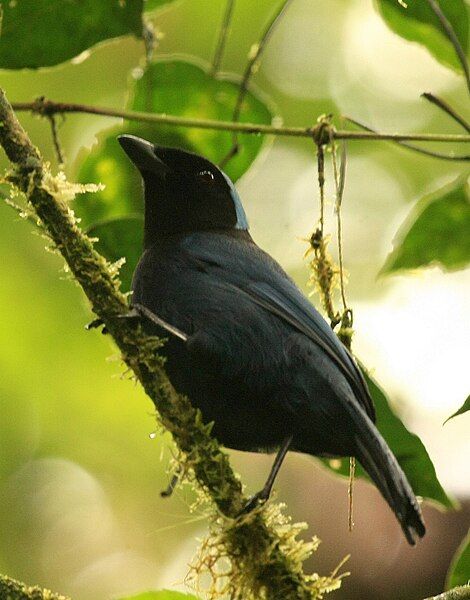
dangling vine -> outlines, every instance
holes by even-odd
[[[332,115],[325,115],[320,117],[313,138],[316,146],[319,195],[320,204],[318,224],[309,239],[309,247],[306,252],[306,256],[313,254],[313,258],[309,262],[311,273],[308,284],[316,289],[313,291],[318,293],[323,307],[330,321],[333,330],[339,325],[337,336],[350,352],[353,332],[353,311],[349,306],[346,298],[343,250],[342,219],[341,210],[345,182],[346,164],[346,147],[343,141],[340,166],[338,168],[337,153],[337,148],[332,121]],[[328,246],[331,236],[325,234],[325,151],[327,147],[331,154],[335,192],[334,210],[336,219],[336,231],[338,254],[338,265],[336,265],[328,251]],[[353,528],[353,485],[355,473],[355,457],[351,456],[349,460],[348,509],[348,527],[351,532]],[[335,287],[339,287],[342,311],[335,309],[333,296]]]

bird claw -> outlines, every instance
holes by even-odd
[[[95,329],[103,325],[103,329],[101,331],[102,334],[107,334],[108,330],[105,325],[102,319],[100,318],[96,318],[85,326],[85,329],[88,331]]]
[[[85,329],[88,331],[99,327],[104,324],[101,318],[96,318],[85,326]]]
[[[180,473],[179,471],[175,473],[174,473],[168,485],[165,489],[160,492],[160,496],[163,498],[167,498],[171,496],[176,486],[179,482],[180,478]]]
[[[245,515],[250,513],[255,509],[265,504],[269,498],[269,493],[267,490],[263,489],[249,498],[243,509],[240,511],[239,516]]]
[[[142,314],[133,307],[131,307],[128,313],[116,316],[119,319],[124,319],[132,321],[142,320]],[[107,334],[108,330],[104,323],[102,319],[98,317],[86,325],[85,328],[88,331],[103,326],[103,328],[101,331],[102,334]]]

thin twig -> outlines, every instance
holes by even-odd
[[[41,99],[41,101],[12,103],[13,108],[17,111],[29,111],[42,115],[62,113],[85,113],[142,122],[158,123],[170,126],[189,127],[203,129],[230,131],[256,135],[263,134],[292,137],[314,137],[319,129],[318,125],[305,127],[288,127],[249,123],[236,123],[229,121],[223,121],[180,117],[166,114],[122,110],[99,106],[82,104],[57,102]],[[333,135],[334,139],[364,140],[409,141],[470,143],[470,135],[455,134],[419,133],[380,133],[373,131],[356,131],[334,130]],[[467,160],[465,157],[459,160]]]
[[[258,43],[252,46],[239,88],[239,92],[237,98],[232,117],[232,121],[236,123],[239,121],[244,98],[248,90],[249,82],[256,69],[259,60],[277,25],[285,13],[292,0],[285,0],[271,18],[265,30]],[[232,157],[238,153],[239,146],[237,133],[233,133],[232,146],[228,153],[220,162],[222,169]]]
[[[468,90],[470,94],[470,72],[466,54],[460,43],[458,38],[452,25],[443,12],[437,0],[426,0],[440,22],[443,29],[449,40],[453,46],[463,69]]]
[[[450,106],[447,102],[435,95],[429,92],[421,93],[421,96],[430,102],[437,106],[445,112],[458,123],[468,132],[470,133],[470,124]]]
[[[421,139],[409,137],[407,138],[386,138],[389,140],[405,148],[430,157],[453,161],[470,161],[470,155],[459,155],[447,154],[429,150],[419,147],[413,144],[408,143],[403,139],[413,139],[417,141],[424,141]],[[349,117],[343,117],[349,122],[363,129],[367,132],[373,134],[378,134],[375,130],[356,120]],[[386,139],[381,137],[376,139]],[[338,139],[338,136],[334,136]]]
[[[144,19],[143,24],[143,31],[142,33],[144,42],[145,50],[145,61],[147,66],[152,62],[153,56],[158,44],[159,39],[154,26],[153,22],[148,19]]]
[[[330,129],[330,140],[332,151],[332,160],[336,194],[335,209],[337,225],[338,256],[339,262],[340,288],[341,297],[343,305],[343,309],[345,312],[348,308],[345,291],[343,260],[342,222],[341,215],[342,200],[344,189],[346,162],[346,156],[345,143],[343,143],[342,150],[341,165],[339,170],[338,168],[336,154],[336,145],[332,136],[332,132]]]
[[[349,470],[348,493],[348,528],[351,533],[354,527],[353,508],[353,486],[355,477],[356,461],[355,456],[349,456]]]
[[[0,199],[5,202],[5,204],[14,210],[18,215],[21,219],[25,219],[37,227],[39,226],[38,219],[34,217],[32,213],[23,207],[19,205],[15,202],[9,197],[0,190]]]
[[[346,166],[346,142],[343,142],[342,147],[340,168],[338,169],[336,154],[336,143],[332,135],[332,129],[329,130],[336,197],[335,206],[336,219],[340,286],[340,293],[343,306],[343,311],[341,317],[341,325],[338,336],[344,345],[351,351],[352,333],[352,309],[349,308],[346,297],[344,274],[343,245],[342,228],[342,212],[341,214],[343,196],[345,184]],[[354,527],[353,508],[353,491],[355,475],[356,461],[354,456],[349,456],[348,506],[348,528],[351,533]]]
[[[431,598],[427,598],[426,600],[470,600],[470,585],[466,585],[464,586],[459,586]]]
[[[333,330],[342,318],[335,310],[332,294],[333,282],[337,274],[338,269],[331,259],[327,248],[329,239],[324,234],[325,190],[325,167],[324,156],[325,146],[329,141],[333,128],[331,124],[332,115],[323,115],[319,118],[317,135],[313,140],[316,147],[318,180],[320,200],[320,209],[319,224],[310,237],[309,242],[310,246],[307,250],[306,255],[313,253],[313,258],[310,262],[311,274],[309,280],[309,285],[315,285],[319,294],[324,309],[330,321]]]
[[[325,198],[324,187],[325,183],[324,164],[324,147],[321,145],[317,145],[317,166],[318,180],[320,196],[320,214],[319,221],[321,237],[324,238],[324,210]]]
[[[217,45],[212,64],[211,73],[213,75],[217,74],[220,68],[230,25],[235,5],[235,0],[227,0],[223,18],[219,34]]]
[[[54,147],[59,165],[63,165],[65,162],[65,156],[61,146],[60,140],[59,140],[57,124],[56,120],[56,116],[51,114],[47,116],[50,123],[52,138]]]

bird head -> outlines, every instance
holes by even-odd
[[[248,229],[247,219],[238,194],[233,184],[226,174],[204,157],[176,148],[158,146],[141,138],[131,135],[122,135],[117,138],[121,146],[140,173],[144,184],[145,206],[145,229],[144,244],[146,248],[157,240],[159,236],[180,233],[209,230],[226,229]]]

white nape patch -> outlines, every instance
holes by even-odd
[[[235,227],[237,229],[244,230],[248,230],[249,226],[246,214],[243,207],[240,197],[233,183],[227,175],[222,171],[221,172],[230,187],[231,196],[235,207],[237,220]]]

